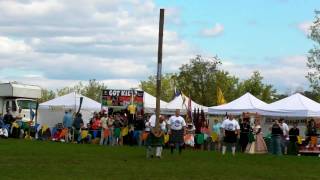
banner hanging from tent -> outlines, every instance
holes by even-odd
[[[102,106],[111,107],[115,107],[126,108],[131,104],[133,103],[137,108],[138,110],[143,108],[143,97],[144,93],[143,91],[133,90],[123,90],[111,89],[107,89],[102,91]]]

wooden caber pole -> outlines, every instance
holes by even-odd
[[[164,9],[160,9],[160,14],[159,27],[159,31],[158,48],[158,55],[157,72],[157,80],[156,97],[156,125],[160,124],[159,123],[160,109],[160,101],[161,89],[162,65],[162,55],[163,37],[164,17]]]

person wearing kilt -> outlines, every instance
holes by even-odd
[[[223,121],[221,127],[223,131],[224,138],[224,142],[222,148],[222,154],[224,155],[226,152],[227,145],[231,145],[232,147],[232,154],[235,155],[236,148],[237,138],[239,134],[240,128],[239,124],[234,118],[232,115],[229,115],[229,117]]]
[[[186,123],[183,117],[180,116],[180,111],[181,110],[177,109],[174,116],[173,117],[172,115],[168,121],[169,136],[170,134],[169,142],[171,149],[171,154],[173,154],[175,148],[178,148],[179,150],[179,154],[181,154],[184,143],[184,137],[186,129]]]
[[[164,122],[164,117],[162,116],[159,117],[159,122],[160,123],[156,124],[156,115],[152,115],[147,123],[148,128],[149,127],[151,131],[148,136],[146,141],[147,151],[147,158],[154,157],[154,154],[157,158],[161,158],[163,145],[164,141],[164,134],[166,127],[165,120]]]

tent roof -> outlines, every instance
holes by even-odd
[[[185,102],[183,99],[183,95],[180,95],[176,97],[171,101],[167,104],[166,109],[169,110],[175,110],[177,109],[186,110],[188,106],[189,98],[190,97],[185,96]],[[208,112],[208,107],[201,105],[200,105],[195,102],[191,100],[191,106],[192,110],[195,109],[201,109],[205,111],[203,112]]]
[[[269,109],[284,111],[287,112],[283,115],[286,116],[305,117],[311,117],[320,116],[320,104],[298,93],[295,94],[290,96],[270,104],[268,106]]]
[[[144,107],[146,113],[147,112],[152,113],[155,108],[156,110],[156,97],[153,96],[146,92],[144,92],[144,98],[143,96],[144,100],[143,99],[144,103]],[[165,108],[168,103],[164,101],[160,100],[160,107],[161,109]]]
[[[101,104],[87,97],[80,94],[78,94],[74,92],[73,92],[66,95],[58,97],[49,101],[42,103],[38,106],[45,109],[45,108],[61,106],[65,108],[74,108],[78,109],[80,102],[80,97],[83,97],[83,101],[82,106],[83,109],[94,110],[100,110],[101,108]]]
[[[253,112],[262,113],[263,109],[264,110],[267,105],[266,103],[260,100],[248,92],[247,93],[237,99],[234,100],[226,104],[215,106],[209,107],[209,113],[212,114],[224,114],[227,112],[229,113],[240,114],[243,112]]]

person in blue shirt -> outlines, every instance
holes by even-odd
[[[63,127],[68,129],[68,133],[66,134],[68,134],[65,139],[66,142],[69,142],[69,138],[71,133],[73,121],[72,119],[73,119],[72,117],[71,110],[67,110],[69,111],[65,111],[65,114],[63,118]]]
[[[72,122],[73,124],[72,119],[72,117],[71,110],[67,110],[69,111],[65,111],[65,114],[63,118],[63,127],[66,128],[71,129],[72,127]]]
[[[221,133],[221,123],[217,120],[219,119],[216,119],[215,118],[214,123],[212,127],[212,132],[216,135],[216,139],[214,139],[215,146],[215,150],[218,151],[220,151],[221,147],[221,138],[222,140],[221,136],[222,138]]]

